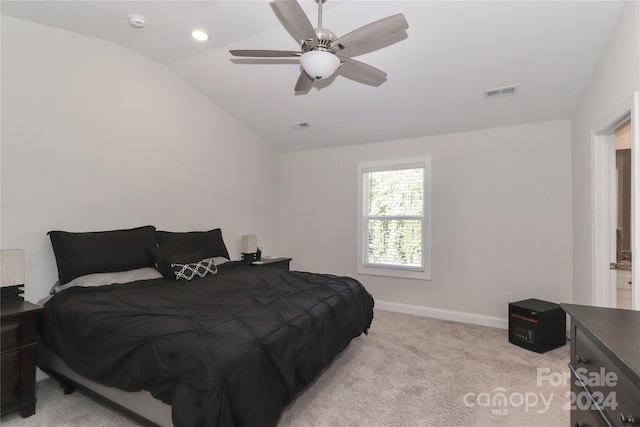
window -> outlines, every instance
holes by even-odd
[[[359,164],[358,273],[407,278],[430,280],[430,157]]]

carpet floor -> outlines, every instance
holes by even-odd
[[[320,427],[347,426],[535,426],[545,427],[568,426],[570,421],[569,402],[569,344],[540,355],[509,343],[506,330],[377,310],[368,335],[356,338],[317,379],[286,408],[277,427],[316,426]],[[36,426],[89,426],[93,427],[136,426],[135,422],[97,403],[80,393],[64,395],[55,381],[48,379],[38,382],[36,414],[23,420],[15,413],[2,417],[1,424],[7,427]]]

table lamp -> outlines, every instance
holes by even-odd
[[[24,251],[19,249],[12,249],[8,250],[0,250],[0,301],[2,304],[24,300],[23,294],[25,263],[25,258]]]
[[[258,250],[257,237],[256,235],[243,235],[242,238],[241,250],[242,256],[242,260],[246,262],[252,262],[257,260],[257,254],[256,256]]]

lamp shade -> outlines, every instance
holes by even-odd
[[[25,258],[24,251],[19,249],[13,249],[9,250],[0,250],[0,287],[4,287],[22,285],[24,284],[24,270]]]
[[[257,251],[257,236],[255,235],[242,235],[241,253],[245,254],[254,253],[258,252]]]
[[[321,79],[329,77],[335,73],[335,72],[341,64],[340,59],[335,55],[329,52],[317,50],[319,51],[309,51],[301,55],[300,59],[300,63],[305,72],[311,77],[315,79]]]

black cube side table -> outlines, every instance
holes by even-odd
[[[534,352],[543,353],[552,349],[563,346],[566,342],[566,315],[563,309],[557,304],[536,299],[523,300],[509,304],[509,342]]]

